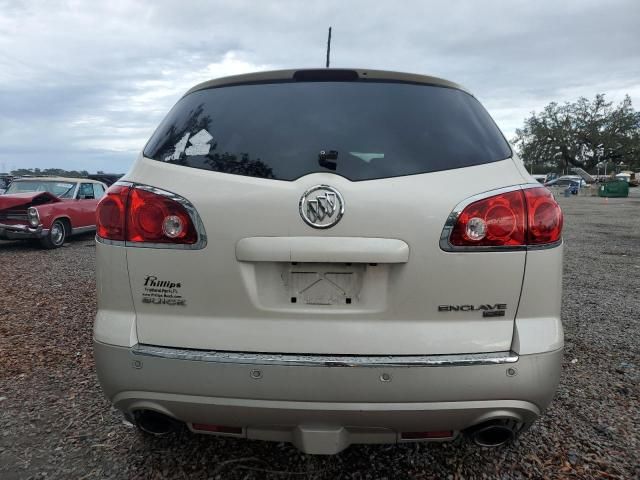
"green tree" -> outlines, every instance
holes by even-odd
[[[604,94],[599,94],[592,100],[582,97],[575,102],[560,104],[553,102],[546,106],[541,113],[532,112],[531,116],[525,120],[523,128],[516,130],[516,136],[513,140],[522,159],[529,168],[538,165],[558,170],[577,166],[594,173],[598,163],[605,162],[617,165],[624,164],[626,169],[640,168],[640,112],[634,111],[630,97],[626,96],[622,102],[614,106],[612,102],[606,102]]]
[[[78,178],[85,178],[89,175],[88,171],[84,170],[80,171],[72,170],[67,170],[56,168],[49,168],[45,169],[35,168],[22,168],[20,169],[14,170],[10,173],[15,176],[54,176]]]

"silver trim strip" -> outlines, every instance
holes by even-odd
[[[516,251],[542,250],[556,247],[562,244],[562,239],[553,243],[541,245],[505,246],[460,246],[452,245],[449,241],[450,236],[461,212],[470,204],[483,199],[497,195],[514,191],[540,187],[543,185],[537,183],[519,184],[488,191],[471,196],[457,204],[449,215],[442,230],[439,243],[441,250],[448,252],[493,252]]]
[[[133,355],[177,360],[198,361],[227,364],[322,367],[427,367],[450,366],[495,365],[515,363],[519,360],[518,354],[511,352],[501,352],[447,355],[367,356],[337,355],[315,355],[237,352],[181,349],[138,344],[130,348]]]
[[[199,250],[205,248],[207,244],[207,235],[202,221],[193,204],[183,197],[177,194],[148,185],[125,181],[118,181],[113,185],[125,186],[150,192],[155,194],[164,196],[182,205],[190,216],[196,230],[199,239],[193,244],[150,243],[134,242],[104,239],[96,235],[96,241],[107,245],[143,248],[168,249],[193,250]]]
[[[72,228],[72,230],[71,235],[75,235],[88,232],[94,230],[96,230],[96,225],[88,225],[90,226],[85,226]]]
[[[31,225],[17,224],[8,224],[0,223],[0,228],[12,232],[18,233],[33,234],[37,234],[42,233],[43,229],[42,225],[38,225],[37,227],[32,227]]]
[[[0,228],[18,232],[29,232],[33,229],[30,225],[18,224],[8,224],[0,223]]]
[[[35,228],[28,225],[4,224],[0,223],[0,237],[4,239],[17,240],[35,238],[41,238],[49,234],[49,229],[43,229],[42,224]]]

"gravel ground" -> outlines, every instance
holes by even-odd
[[[91,345],[92,320],[95,312],[94,249],[92,236],[79,237],[56,251],[40,251],[35,245],[0,242],[0,478],[128,478],[263,479],[303,478],[326,479],[411,478],[420,479],[443,478],[640,478],[640,204],[640,189],[633,189],[631,199],[608,199],[585,197],[560,198],[566,216],[563,320],[566,333],[566,351],[563,374],[558,393],[547,413],[515,445],[495,450],[483,450],[460,441],[447,444],[408,444],[396,446],[353,446],[335,457],[304,456],[290,445],[181,434],[165,439],[149,439],[136,432],[104,399],[95,376]]]

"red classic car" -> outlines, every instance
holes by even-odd
[[[0,195],[0,239],[38,239],[44,248],[51,249],[61,247],[68,236],[95,230],[95,212],[98,201],[105,193],[106,185],[95,180],[74,178],[31,177],[14,180],[3,195]]]

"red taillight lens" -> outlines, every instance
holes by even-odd
[[[96,225],[97,235],[104,239],[120,241],[125,240],[125,216],[126,208],[130,187],[119,185],[112,185],[98,204],[96,214]]]
[[[183,205],[168,197],[138,188],[135,188],[130,192],[126,225],[126,232],[127,241],[134,242],[165,243],[194,244],[197,240],[197,233],[189,215]]]
[[[537,245],[557,242],[561,237],[563,222],[563,218],[562,211],[549,190],[545,188],[532,188],[523,191],[527,202],[528,218],[528,228],[527,243],[531,245]]]
[[[552,194],[544,186],[520,190],[516,190],[481,199],[466,206],[459,215],[449,237],[449,244],[455,247],[514,247],[530,245],[541,245],[554,243],[560,240],[563,220],[561,211]]]
[[[198,234],[191,218],[185,207],[169,195],[155,193],[144,188],[119,185],[114,185],[107,192],[106,196],[99,202],[97,210],[97,235],[103,239],[116,240],[138,243],[194,244],[198,241]]]
[[[480,200],[469,205],[461,212],[450,236],[450,244],[457,246],[513,246],[524,245],[526,234],[526,220],[524,199],[522,193],[518,190]]]

